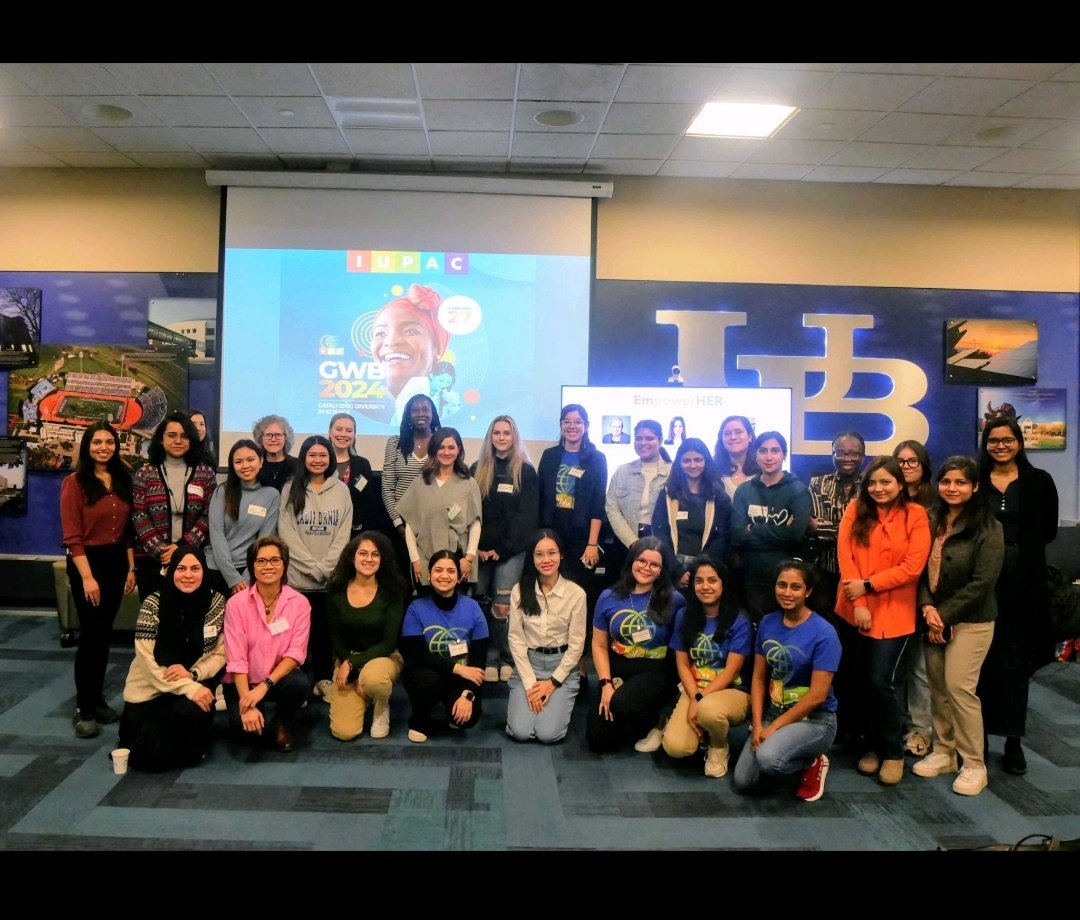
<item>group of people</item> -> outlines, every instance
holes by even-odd
[[[745,725],[748,739],[732,771],[736,791],[754,791],[778,777],[794,777],[799,797],[813,802],[823,793],[829,750],[837,736],[859,750],[858,770],[892,786],[903,777],[905,752],[921,756],[912,769],[919,776],[955,775],[954,791],[975,795],[987,784],[985,732],[1006,735],[1004,769],[1022,773],[1027,684],[1047,639],[1032,609],[1045,584],[1045,546],[1057,529],[1053,479],[1029,463],[1014,419],[988,422],[979,459],[950,457],[933,476],[924,446],[908,440],[866,464],[863,438],[847,430],[833,440],[833,471],[804,483],[784,468],[788,445],[779,431],[756,433],[750,419],[733,415],[721,421],[715,446],[645,418],[633,426],[634,459],[608,475],[606,457],[590,442],[588,411],[574,403],[561,408],[559,440],[533,466],[513,417],[497,416],[489,426],[476,461],[468,465],[460,432],[443,426],[433,398],[419,392],[403,403],[399,432],[387,440],[379,490],[371,464],[355,453],[355,420],[343,412],[291,454],[294,433],[286,418],[268,414],[230,448],[221,485],[190,415],[174,411],[156,428],[146,463],[132,476],[119,458],[117,433],[105,422],[88,427],[61,497],[64,541],[82,631],[76,658],[76,735],[94,738],[101,724],[120,720],[120,739],[136,769],[197,764],[208,752],[214,711],[224,708],[236,737],[293,750],[299,713],[314,695],[329,703],[331,735],[343,741],[390,734],[390,695],[400,680],[409,699],[408,738],[422,744],[435,731],[468,729],[480,720],[485,684],[508,683],[507,735],[549,744],[565,737],[590,658],[597,683],[586,721],[586,744],[599,753],[625,745],[682,758],[701,753],[707,777],[728,773],[730,728]],[[121,715],[101,695],[111,626],[122,595],[137,588],[143,600]]]

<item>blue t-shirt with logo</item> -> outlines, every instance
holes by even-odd
[[[666,657],[671,633],[671,622],[664,624],[656,622],[647,611],[653,593],[642,594],[618,595],[610,587],[602,593],[595,606],[593,626],[606,632],[610,635],[610,650],[616,654],[629,658],[662,659]],[[672,595],[673,620],[685,607],[685,600],[676,590]]]
[[[836,673],[842,656],[840,641],[834,628],[820,615],[813,613],[807,620],[795,627],[785,626],[782,613],[776,612],[764,616],[758,628],[755,652],[765,658],[767,665],[769,707],[773,712],[782,711],[797,703],[809,690],[811,675],[814,670]],[[835,712],[837,707],[835,694],[830,684],[827,698],[818,709],[827,712]]]
[[[563,450],[556,478],[555,491],[555,500],[557,509],[569,510],[574,508],[576,487],[581,474],[582,468],[579,463],[580,453]]]
[[[687,653],[699,689],[703,689],[724,670],[729,652],[746,656],[730,687],[749,693],[753,670],[753,628],[747,617],[740,612],[731,625],[720,637],[716,636],[717,618],[706,618],[703,628],[688,649],[682,635],[686,609],[682,609],[675,619],[669,644],[671,649]]]
[[[488,627],[482,611],[477,602],[471,598],[459,595],[455,606],[449,611],[441,610],[430,597],[417,598],[408,607],[402,627],[401,636],[422,636],[429,652],[434,655],[461,661],[468,653],[450,654],[453,644],[460,641],[469,642],[489,637]]]

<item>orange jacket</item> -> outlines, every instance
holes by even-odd
[[[931,539],[927,511],[911,501],[904,506],[895,506],[887,512],[878,511],[878,520],[871,530],[868,546],[853,539],[852,533],[858,502],[853,500],[847,507],[840,523],[837,543],[840,578],[835,609],[837,614],[854,626],[854,604],[867,607],[871,611],[872,625],[866,635],[875,638],[891,638],[909,635],[915,632],[917,583],[929,557]],[[845,580],[871,580],[873,591],[854,602],[848,600],[843,590]]]

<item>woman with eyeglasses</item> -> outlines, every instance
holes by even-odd
[[[911,642],[902,661],[901,696],[905,701],[906,712],[904,741],[907,752],[917,757],[923,757],[930,752],[932,733],[931,694],[921,642]],[[924,445],[920,441],[904,440],[895,446],[892,455],[900,465],[909,499],[929,510],[936,497],[933,481],[931,461]]]
[[[857,768],[861,774],[877,777],[883,785],[896,785],[904,776],[903,714],[897,684],[898,667],[908,644],[914,638],[917,583],[928,558],[931,543],[927,513],[920,505],[908,501],[900,467],[893,457],[879,456],[867,464],[859,496],[847,507],[840,525],[837,547],[841,581],[834,609],[843,622],[839,631],[852,676],[863,692],[851,695],[850,704],[856,707],[852,728],[864,749]]]
[[[755,440],[754,427],[746,416],[729,416],[721,422],[714,451],[714,458],[729,498],[733,498],[737,488],[760,471],[752,448]]]
[[[389,700],[395,683],[400,677],[403,661],[397,646],[405,611],[406,585],[400,575],[390,538],[376,531],[363,531],[346,546],[330,579],[327,590],[327,622],[334,661],[333,687],[329,697],[331,734],[339,740],[350,741],[362,734],[367,708],[373,703],[370,734],[373,739],[385,738],[390,732]]]
[[[1005,417],[987,421],[982,434],[980,456],[980,484],[1004,533],[1005,555],[996,589],[998,613],[993,640],[980,674],[978,694],[982,702],[985,733],[1005,736],[1003,771],[1020,776],[1028,770],[1021,740],[1026,732],[1029,681],[1034,672],[1052,659],[1053,645],[1047,613],[1046,545],[1055,538],[1058,524],[1058,493],[1051,475],[1033,466],[1026,455],[1022,431],[1015,418]]]
[[[561,575],[562,551],[561,540],[555,530],[543,529],[535,534],[526,550],[521,579],[511,592],[509,642],[515,665],[509,682],[506,733],[517,741],[536,740],[544,744],[560,741],[567,733],[580,683],[578,665],[584,650],[586,635],[586,596],[584,590]]]
[[[232,733],[239,740],[249,742],[259,741],[283,753],[294,750],[297,719],[311,692],[311,682],[303,667],[308,651],[310,627],[310,605],[305,597],[287,584],[291,554],[286,542],[277,536],[264,536],[256,540],[248,549],[248,567],[255,581],[249,589],[231,597],[226,604],[225,627],[226,673],[223,679],[225,701]]]
[[[685,608],[685,601],[671,582],[674,561],[664,543],[656,537],[644,537],[631,546],[618,581],[599,596],[593,618],[592,655],[600,692],[598,704],[589,706],[586,739],[590,750],[599,753],[612,751],[635,738],[634,749],[645,754],[658,750],[662,743],[661,711],[672,699],[677,681],[674,657],[668,650],[674,618]]]
[[[178,410],[168,414],[156,428],[148,449],[148,461],[134,475],[132,491],[132,521],[136,536],[136,577],[141,598],[146,598],[164,585],[163,571],[180,545],[201,547],[209,535],[209,507],[217,482],[214,470],[203,462],[201,446],[194,426],[186,413]]]
[[[280,494],[285,483],[295,475],[299,466],[299,460],[288,453],[291,449],[295,435],[293,428],[286,418],[280,415],[271,414],[262,417],[254,423],[252,439],[262,447],[265,455],[259,478],[259,484],[273,486]]]

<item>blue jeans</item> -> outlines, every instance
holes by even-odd
[[[501,617],[495,616],[491,609],[493,603],[509,606],[512,587],[520,580],[524,562],[523,552],[504,560],[479,564],[476,583],[473,588],[473,596],[480,602],[485,614],[491,639],[489,643],[486,665],[498,668],[504,665],[514,665],[508,643],[508,616]],[[491,602],[486,602],[480,599],[487,597]]]
[[[736,764],[733,776],[733,785],[736,792],[743,794],[754,791],[761,783],[763,776],[774,777],[794,774],[799,775],[811,765],[815,759],[830,748],[836,733],[836,713],[817,710],[804,720],[781,727],[754,751],[752,731],[747,739]],[[781,714],[779,710],[770,710],[762,721],[765,728]]]
[[[539,713],[533,713],[528,704],[524,685],[516,669],[509,682],[506,734],[518,741],[536,740],[546,744],[562,740],[566,736],[580,683],[580,671],[575,667]],[[528,653],[530,664],[538,681],[548,679],[564,658],[563,653],[546,654],[531,649]]]
[[[906,675],[902,663],[907,645],[917,639],[914,635],[882,639],[867,636],[845,621],[841,621],[837,629],[847,661],[848,673],[853,693],[845,702],[850,706],[852,719],[844,719],[856,737],[863,737],[863,752],[876,752],[881,759],[903,759],[905,751],[903,740],[905,708],[903,704],[903,688]]]

